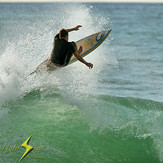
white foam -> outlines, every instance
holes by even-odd
[[[61,89],[66,90],[73,92],[85,92],[92,87],[96,88],[99,73],[105,67],[104,65],[109,63],[114,57],[109,61],[107,58],[109,54],[108,53],[108,43],[105,45],[103,45],[94,51],[88,56],[84,59],[94,64],[94,68],[90,71],[86,66],[81,63],[77,62],[67,67],[49,74],[40,75],[36,76],[29,76],[30,73],[35,70],[38,65],[49,56],[51,51],[53,42],[53,38],[61,28],[71,28],[79,24],[83,26],[80,30],[70,33],[70,41],[76,41],[84,37],[97,32],[103,30],[105,26],[109,24],[109,19],[104,17],[93,8],[93,6],[89,6],[85,4],[72,3],[68,4],[59,5],[57,9],[60,13],[55,15],[52,19],[45,20],[36,22],[32,24],[28,27],[21,24],[19,24],[17,31],[18,33],[19,29],[27,29],[25,30],[20,30],[20,32],[17,36],[15,43],[9,43],[4,53],[0,57],[0,104],[4,103],[2,102],[13,100],[24,95],[24,94],[32,89],[49,86],[54,87],[54,85]]]

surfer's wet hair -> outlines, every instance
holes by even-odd
[[[63,38],[61,37],[65,38],[68,34],[68,33],[65,29],[61,29],[59,33],[59,39]]]

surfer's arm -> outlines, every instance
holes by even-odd
[[[73,54],[79,61],[83,63],[90,68],[93,68],[93,64],[91,63],[86,62],[79,54],[78,51],[74,52]]]
[[[70,29],[66,29],[67,32],[70,32],[76,30],[74,31],[78,30],[79,30],[79,28],[83,26],[79,25],[75,27]]]

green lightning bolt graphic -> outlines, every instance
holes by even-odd
[[[28,144],[32,136],[30,136],[21,146],[25,148],[26,150],[24,154],[19,161],[21,161],[29,152],[33,150],[33,147]]]

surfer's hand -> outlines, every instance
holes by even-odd
[[[83,26],[79,25],[75,27],[74,30],[79,30],[80,26],[81,27]]]
[[[90,69],[93,68],[93,64],[91,63],[86,63],[86,64]]]

